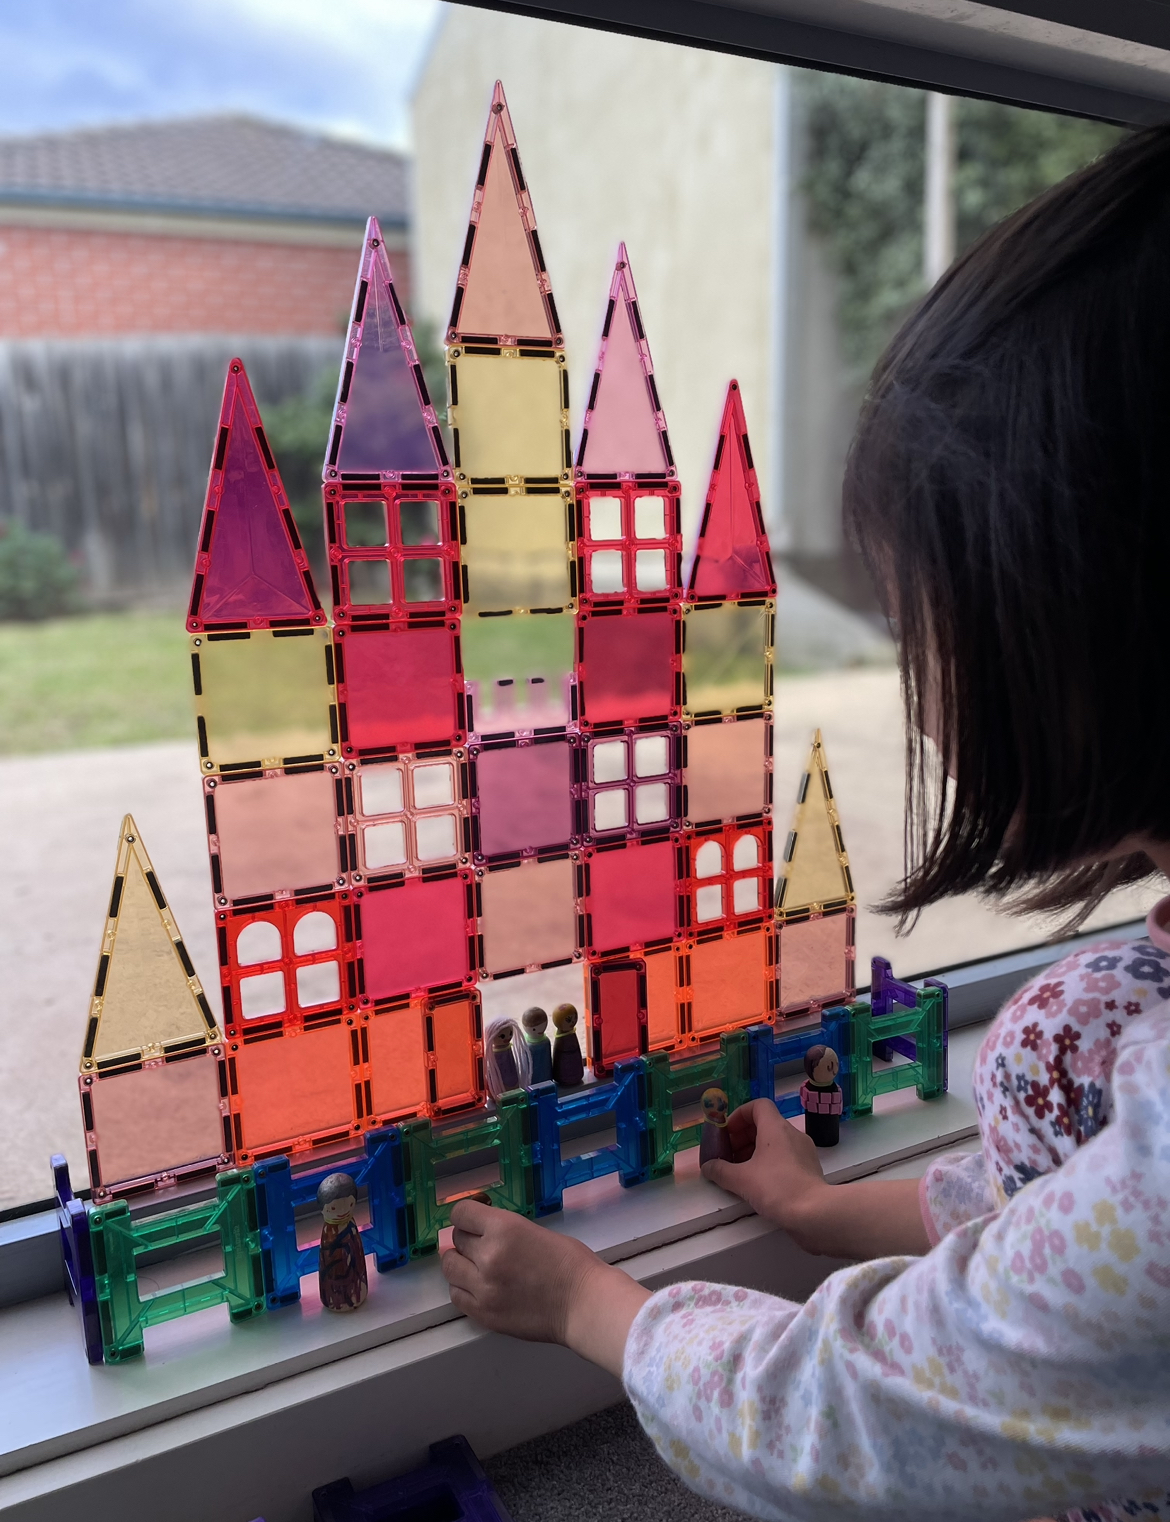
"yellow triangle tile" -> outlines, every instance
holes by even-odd
[[[786,840],[777,891],[777,909],[786,914],[798,910],[854,902],[853,885],[819,730],[816,730],[806,770],[802,777],[789,835]]]
[[[221,1037],[132,817],[127,814],[122,824],[114,883],[81,1061],[81,1072],[91,1072],[117,1058],[131,1060],[162,1056],[172,1051],[210,1045]]]

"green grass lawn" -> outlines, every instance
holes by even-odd
[[[183,613],[98,614],[26,624],[0,624],[0,754],[22,754],[195,737],[190,671]]]

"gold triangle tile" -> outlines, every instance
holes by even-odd
[[[777,888],[776,907],[779,917],[786,918],[798,911],[838,908],[855,903],[852,879],[826,762],[821,732],[817,729],[799,789],[790,832],[786,840]]]
[[[204,1049],[221,1039],[215,1019],[131,815],[122,822],[113,888],[91,1004],[80,1068],[82,1073],[115,1069],[140,1061]]]

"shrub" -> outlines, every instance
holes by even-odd
[[[78,574],[60,543],[50,535],[30,531],[17,521],[0,524],[0,621],[31,621],[60,615],[76,609]]]

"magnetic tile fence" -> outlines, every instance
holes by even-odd
[[[920,991],[894,980],[884,959],[874,958],[873,1001],[827,1009],[820,1022],[783,1036],[768,1022],[720,1036],[718,1047],[674,1064],[661,1052],[621,1060],[616,1049],[643,1044],[650,985],[644,965],[617,963],[594,973],[598,1005],[611,1007],[612,1079],[561,1096],[551,1082],[503,1095],[495,1112],[435,1128],[426,1118],[368,1131],[345,1161],[368,1196],[370,1223],[361,1234],[382,1273],[432,1252],[460,1192],[455,1178],[439,1201],[437,1167],[490,1150],[498,1155],[499,1182],[488,1187],[493,1204],[539,1217],[561,1208],[565,1188],[616,1171],[625,1186],[670,1174],[676,1153],[698,1143],[701,1124],[677,1125],[674,1098],[712,1084],[724,1088],[733,1107],[751,1098],[770,1098],[786,1116],[797,1112],[799,1096],[775,1094],[776,1070],[823,1041],[840,1053],[843,1118],[870,1112],[876,1095],[909,1087],[928,1100],[946,1089],[947,989],[935,979]],[[292,1173],[288,1156],[277,1155],[251,1168],[220,1172],[214,1198],[135,1220],[125,1199],[86,1212],[73,1197],[64,1159],[53,1159],[67,1281],[80,1308],[88,1357],[114,1362],[142,1354],[146,1327],[223,1302],[234,1321],[297,1301],[300,1278],[317,1267],[317,1250],[298,1246],[294,1208],[312,1199],[325,1167]],[[143,1299],[137,1289],[136,1260],[140,1254],[219,1234],[224,1272]],[[577,1157],[561,1158],[562,1127],[612,1117],[616,1141]],[[461,999],[449,1004],[457,1040]],[[443,1045],[427,1028],[428,1046]]]

